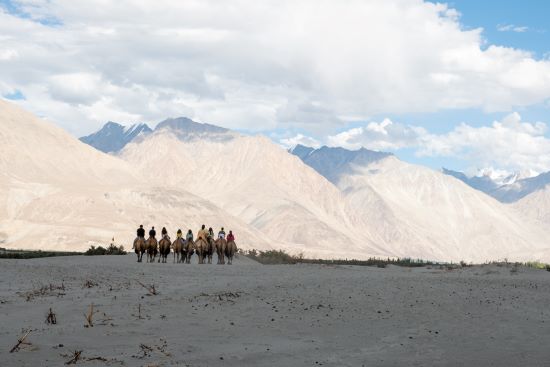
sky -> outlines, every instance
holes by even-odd
[[[182,116],[248,133],[262,133],[287,148],[299,143],[316,147],[323,145],[391,151],[405,161],[438,169],[444,167],[474,174],[481,169],[542,172],[550,171],[550,23],[544,17],[550,13],[550,2],[544,0],[498,1],[457,0],[439,3],[416,0],[281,1],[145,0],[0,0],[0,95],[57,124],[79,137],[99,129],[107,120],[128,124],[144,121],[153,126],[164,118]]]

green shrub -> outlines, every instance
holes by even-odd
[[[123,245],[118,247],[113,244],[110,244],[108,248],[105,248],[101,246],[95,247],[96,246],[92,246],[83,254],[87,256],[104,255],[126,255],[127,253],[124,249]]]
[[[2,249],[0,252],[0,258],[11,259],[23,259],[42,258],[47,257],[68,256],[83,255],[79,252],[70,252],[52,251],[30,250],[12,250]]]
[[[296,264],[296,259],[282,250],[275,250],[261,251],[251,250],[244,255],[259,262],[263,264]]]

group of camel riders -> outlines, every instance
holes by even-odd
[[[204,223],[201,228],[197,234],[197,239],[202,239],[206,241],[214,239],[214,233],[212,227],[207,230],[206,231]],[[226,239],[226,234],[222,226],[218,234],[218,238],[225,239],[230,242],[231,241],[236,241],[231,229]],[[145,230],[141,224],[137,231],[137,237],[140,238],[145,239]],[[188,241],[193,241],[194,237],[193,233],[191,229],[189,229],[186,235],[185,239]],[[170,238],[167,231],[164,226],[161,231],[162,238],[166,238],[169,240]],[[153,225],[149,232],[149,236],[156,239],[156,231]],[[176,234],[177,238],[182,238],[182,232],[179,228]]]
[[[198,256],[199,260],[199,264],[203,264],[207,260],[209,264],[212,263],[212,255],[217,252],[218,258],[218,264],[225,264],[225,257],[228,257],[228,264],[232,263],[233,256],[238,251],[235,242],[235,237],[231,230],[227,236],[223,227],[219,231],[216,239],[212,228],[206,229],[204,223],[198,232],[196,242],[193,233],[191,229],[189,229],[184,239],[183,232],[179,228],[176,234],[177,238],[172,243],[165,227],[163,227],[161,233],[162,237],[158,242],[156,238],[156,231],[154,225],[149,232],[149,238],[145,241],[145,230],[141,224],[137,230],[137,237],[134,241],[133,247],[138,257],[138,262],[142,262],[142,257],[147,251],[147,262],[154,262],[158,252],[160,254],[159,261],[166,262],[167,255],[173,250],[174,254],[174,261],[179,263],[183,262],[190,263],[191,257],[195,252]]]

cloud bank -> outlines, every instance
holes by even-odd
[[[156,1],[30,0],[12,2],[11,6],[0,11],[0,94],[7,96],[19,91],[26,98],[18,102],[34,112],[58,122],[77,135],[94,130],[107,120],[155,122],[170,116],[186,115],[200,121],[209,121],[226,127],[252,130],[295,129],[325,136],[353,121],[366,121],[370,116],[394,113],[425,112],[458,108],[479,108],[489,111],[505,111],[546,101],[550,98],[550,61],[536,58],[527,51],[485,44],[480,29],[466,30],[461,26],[459,13],[446,5],[414,0],[333,1],[306,0],[302,1]],[[388,133],[399,137],[389,145],[393,148],[410,144],[421,132],[405,126],[384,123],[348,132],[359,141],[363,135],[375,138]],[[336,140],[353,141],[353,137],[339,136]],[[432,146],[425,154],[437,150]]]

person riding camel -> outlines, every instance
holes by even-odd
[[[228,236],[227,235],[227,240],[228,242],[235,241],[235,238],[231,230],[230,229]]]
[[[177,237],[178,239],[182,237],[182,230],[180,229],[178,229],[177,233]]]
[[[214,233],[212,227],[210,227],[208,231],[207,236],[209,240],[214,238]]]
[[[205,241],[207,240],[207,229],[206,231],[205,226],[204,223],[199,231],[198,230],[197,236],[197,240],[202,239]]]
[[[145,236],[145,228],[144,230],[143,225],[139,225],[141,226],[137,229],[137,237],[140,238],[144,238]]]
[[[225,239],[225,236],[226,234],[223,227],[221,227],[221,229],[218,234],[218,238],[221,239]]]
[[[189,241],[193,241],[194,237],[193,233],[191,229],[189,229],[186,235],[186,240]]]
[[[149,232],[149,236],[153,238],[155,238],[156,234],[156,230],[155,232],[154,225]]]
[[[165,227],[163,227],[161,233],[163,238],[165,238],[169,239],[168,233]]]

